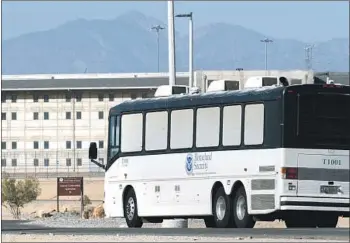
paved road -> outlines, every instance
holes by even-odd
[[[142,234],[143,235],[186,236],[199,236],[197,235],[216,237],[242,237],[265,238],[275,238],[310,239],[329,239],[334,240],[349,241],[349,230],[345,228],[325,229],[265,229],[261,228],[253,229],[207,229],[203,228],[195,229],[197,228],[183,229],[155,228],[130,229],[128,228],[54,228],[49,228],[41,226],[31,225],[25,225],[27,221],[7,220],[2,220],[2,233],[8,233],[15,234],[22,233],[39,234],[46,233],[44,234],[52,233],[56,235],[64,234],[85,235],[134,235]]]

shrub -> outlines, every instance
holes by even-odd
[[[88,205],[92,204],[90,198],[86,195],[84,195],[83,199],[83,203],[84,207]]]
[[[23,180],[17,180],[9,177],[5,175],[2,180],[2,188],[1,195],[2,201],[1,199],[2,204],[5,208],[9,209],[12,215],[15,219],[19,219],[21,215],[21,208],[23,208],[25,204],[27,204],[37,199],[41,192],[39,185],[39,181],[35,178],[27,178]]]

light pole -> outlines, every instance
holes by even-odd
[[[267,56],[268,56],[267,49],[267,47],[268,43],[272,43],[273,41],[273,40],[266,38],[262,40],[259,41],[265,43],[265,70],[266,72],[268,67],[267,66],[268,61]]]
[[[308,45],[304,48],[305,52],[305,58],[306,66],[307,70],[311,70],[312,68],[312,60],[313,58],[312,51],[314,47],[314,45]]]
[[[176,61],[175,52],[175,35],[174,16],[174,0],[168,0],[168,6],[167,4],[168,10],[168,39],[169,69],[169,85],[174,87],[175,83],[176,76],[175,59]]]
[[[193,64],[193,13],[191,12],[188,14],[179,14],[174,17],[185,18],[189,18],[189,86],[190,88],[197,85],[194,83]]]
[[[165,28],[159,25],[155,25],[157,26],[153,26],[151,29],[151,30],[155,30],[157,34],[157,69],[159,73],[159,34],[160,30],[166,29]]]

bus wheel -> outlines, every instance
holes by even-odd
[[[142,219],[138,216],[137,206],[137,202],[135,193],[133,189],[129,189],[126,196],[124,199],[124,216],[126,220],[126,222],[129,228],[141,228],[143,224],[143,223]]]
[[[318,213],[317,227],[318,226],[320,228],[334,228],[336,227],[338,223],[338,219],[339,219],[337,214],[325,213]]]
[[[219,187],[221,188],[218,188],[214,196],[213,201],[213,219],[214,227],[219,228],[225,228],[229,227],[231,214],[231,201],[229,196],[227,196],[225,192],[223,187]],[[208,222],[210,226],[210,219]]]
[[[233,219],[236,227],[239,228],[252,228],[254,227],[256,222],[252,216],[248,214],[248,209],[246,193],[244,187],[240,187],[235,193],[233,198]]]

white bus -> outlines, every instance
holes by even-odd
[[[272,221],[278,219],[284,220],[287,227],[336,227],[339,217],[349,217],[349,160],[350,138],[350,86],[305,84],[299,85],[262,87],[251,89],[165,97],[126,101],[110,109],[109,118],[108,159],[106,166],[96,163],[97,149],[95,142],[90,143],[89,156],[92,162],[105,168],[104,204],[106,217],[120,217],[126,219],[128,227],[142,227],[144,222],[160,223],[163,219],[188,218],[204,219],[206,227],[227,228],[253,228],[256,221]]]

